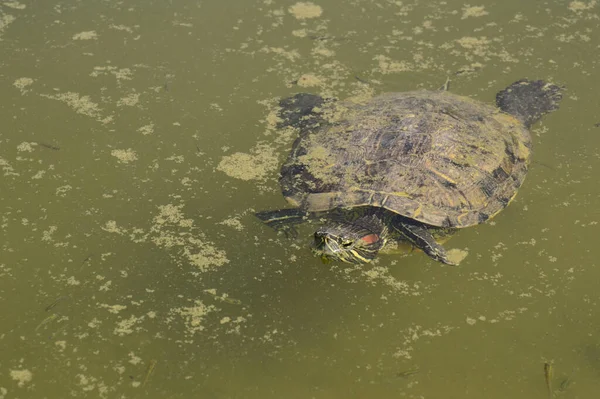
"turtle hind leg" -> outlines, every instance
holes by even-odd
[[[318,125],[321,121],[320,115],[314,111],[315,108],[319,108],[324,104],[325,100],[321,97],[316,95],[305,93],[299,93],[294,96],[282,99],[279,103],[280,108],[279,115],[282,120],[280,126],[282,127],[291,126],[303,130],[312,128]]]
[[[458,264],[450,260],[444,247],[437,242],[429,230],[424,225],[417,222],[409,222],[401,218],[398,218],[393,221],[393,227],[403,236],[416,247],[420,249],[432,258],[445,264],[452,265],[456,265]]]
[[[308,219],[308,213],[299,209],[293,208],[291,209],[282,209],[270,211],[262,211],[255,213],[255,216],[267,225],[277,231],[282,232],[289,237],[297,237],[298,234],[295,226],[302,223]]]
[[[545,82],[541,80],[531,81],[527,79],[521,79],[498,93],[496,97],[497,106],[503,111],[516,117],[528,127],[540,120],[542,116],[557,109],[562,98],[562,94],[563,88],[553,84]]]

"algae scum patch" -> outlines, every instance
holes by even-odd
[[[103,227],[105,231],[129,238],[136,243],[151,242],[159,248],[167,250],[175,262],[181,266],[192,265],[201,272],[229,263],[225,252],[215,247],[213,243],[207,240],[201,229],[195,225],[193,220],[185,217],[182,210],[184,205],[169,204],[158,206],[158,214],[152,218],[153,223],[149,230],[134,227],[129,229],[119,226],[115,220],[107,221]]]
[[[217,167],[218,170],[223,172],[231,177],[243,180],[256,180],[263,181],[276,172],[279,162],[279,158],[275,155],[272,147],[267,145],[259,145],[252,149],[250,153],[237,152],[233,154],[224,156]]]
[[[323,10],[320,6],[315,4],[311,2],[299,2],[289,7],[289,11],[295,18],[300,20],[320,17],[323,12]]]

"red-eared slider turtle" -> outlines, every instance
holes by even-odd
[[[531,137],[528,129],[545,114],[557,109],[562,96],[559,86],[541,81],[519,80],[496,95],[496,107],[442,90],[436,91],[417,91],[383,94],[361,103],[352,102],[328,103],[318,96],[301,94],[281,101],[283,124],[299,127],[300,134],[281,170],[280,182],[284,197],[296,208],[261,212],[256,216],[275,228],[309,219],[326,220],[314,235],[314,250],[324,258],[354,263],[368,262],[373,259],[389,239],[407,240],[433,258],[444,263],[453,264],[442,245],[433,238],[439,233],[483,223],[508,205],[525,179],[531,152]]]

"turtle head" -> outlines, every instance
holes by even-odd
[[[369,215],[353,221],[343,222],[336,222],[322,227],[315,232],[313,250],[324,262],[339,260],[348,263],[368,263],[376,257],[379,251],[385,245],[387,229],[383,224],[380,219],[373,215]]]

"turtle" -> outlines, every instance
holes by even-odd
[[[279,181],[283,195],[294,208],[262,211],[255,214],[259,219],[278,230],[295,231],[294,226],[307,220],[320,221],[321,225],[314,234],[313,251],[325,261],[335,260],[350,263],[366,263],[372,261],[387,243],[406,241],[435,260],[450,265],[456,264],[442,244],[441,238],[454,234],[457,230],[486,222],[508,206],[525,179],[531,157],[532,141],[529,129],[546,114],[558,109],[563,87],[540,80],[520,79],[496,94],[496,106],[450,92],[446,85],[438,90],[424,90],[384,93],[365,100],[334,101],[312,94],[300,93],[280,101],[281,127],[292,126],[300,133],[281,169]]]

